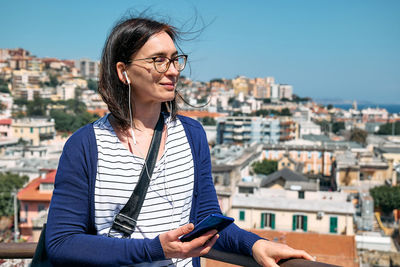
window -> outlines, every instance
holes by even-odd
[[[311,159],[312,154],[313,153],[309,151],[308,154],[308,158]]]
[[[33,127],[30,127],[30,133],[33,133]]]
[[[45,210],[45,205],[43,204],[38,204],[38,212],[43,211],[41,210]]]
[[[304,199],[305,197],[305,192],[303,191],[298,191],[298,198],[300,199]]]
[[[240,221],[244,221],[245,219],[245,211],[241,210],[240,212],[239,210],[239,219]]]
[[[26,204],[24,205],[25,217],[28,218],[28,212],[29,208],[28,204]]]
[[[293,215],[293,222],[292,227],[293,231],[295,231],[299,229],[304,231],[305,233],[307,230],[307,216],[303,215]]]
[[[272,229],[275,229],[275,214],[271,213],[261,213],[261,220],[260,227],[262,228],[266,228],[268,227]]]
[[[337,233],[337,224],[338,218],[336,217],[330,217],[330,233]]]

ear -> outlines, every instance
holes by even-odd
[[[125,70],[126,72],[126,67],[125,63],[121,62],[117,62],[116,67],[117,73],[119,78],[122,83],[127,84],[126,78],[125,77],[123,73]]]

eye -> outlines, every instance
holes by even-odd
[[[165,63],[168,59],[165,57],[155,57],[154,60],[155,63]]]

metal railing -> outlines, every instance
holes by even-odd
[[[28,259],[33,257],[37,244],[38,243],[31,243],[0,243],[0,259]],[[216,250],[211,250],[207,255],[203,256],[205,258],[241,266],[252,267],[261,267],[253,258],[242,255],[229,253]],[[282,267],[303,267],[307,266],[312,267],[334,267],[337,265],[333,265],[319,262],[315,262],[299,259],[290,259],[277,263]]]

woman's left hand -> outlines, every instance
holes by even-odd
[[[252,248],[253,256],[256,261],[263,267],[279,267],[276,263],[282,259],[297,258],[302,258],[308,260],[314,261],[314,258],[305,251],[301,250],[294,249],[284,244],[282,244],[265,240],[259,240],[254,243]]]

